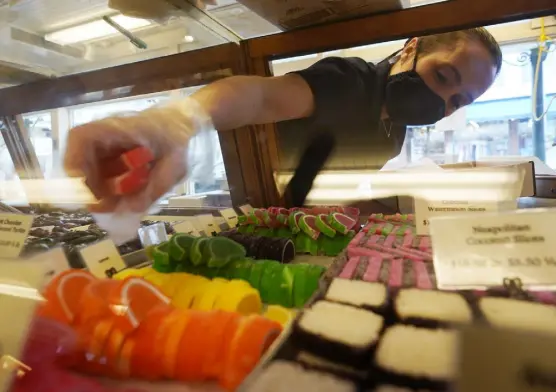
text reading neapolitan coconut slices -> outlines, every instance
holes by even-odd
[[[81,271],[69,270],[56,277],[43,292],[48,301],[39,309],[39,315],[67,325],[77,333],[78,343],[64,359],[66,364],[76,370],[94,375],[153,380],[170,379],[184,381],[217,381],[225,390],[235,390],[256,365],[266,350],[281,332],[282,326],[275,319],[284,317],[274,308],[272,318],[260,317],[261,302],[257,292],[243,281],[214,281],[187,274],[166,275],[170,281],[160,286],[174,293],[172,298],[142,277],[127,277],[122,280],[97,279]]]
[[[314,255],[337,256],[347,245],[359,229],[359,209],[344,207],[318,207],[299,209],[287,209],[276,207],[271,207],[267,209],[257,209],[247,215],[239,217],[239,225],[237,232],[245,234],[252,234],[269,237],[290,238],[294,241],[297,253],[307,253]]]

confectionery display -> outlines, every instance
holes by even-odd
[[[94,220],[89,214],[83,213],[73,213],[52,212],[43,214],[37,214],[34,219],[33,224],[21,253],[21,257],[28,257],[48,250],[58,246],[63,246],[65,252],[72,268],[83,268],[84,266],[78,252],[80,248],[107,238],[107,233],[95,224]],[[117,247],[121,255],[125,255],[142,249],[142,245],[139,239],[135,239]],[[174,233],[172,226],[168,223],[164,221],[168,235]],[[141,223],[142,226],[148,226],[158,222],[144,220]]]
[[[335,278],[313,300],[296,319],[289,335],[275,352],[273,358],[265,364],[250,381],[246,390],[253,392],[270,390],[268,386],[275,382],[274,391],[320,390],[331,391],[449,391],[456,373],[459,327],[474,323],[487,324],[495,328],[514,328],[525,331],[536,331],[556,335],[556,306],[539,303],[526,293],[510,287],[482,292],[451,292],[410,288],[397,289],[378,283]],[[289,377],[299,377],[303,384],[299,385],[290,382]]]
[[[247,282],[250,286],[259,291],[264,303],[280,305],[288,308],[297,307],[302,307],[319,287],[319,281],[325,270],[322,266],[306,264],[285,264],[271,260],[255,260],[246,257],[247,250],[238,243],[226,237],[195,237],[181,233],[173,236],[169,242],[158,245],[150,252],[153,259],[153,270],[170,275],[177,273],[182,276],[184,272],[208,278],[235,279]]]
[[[213,281],[187,274],[168,276],[168,281],[162,284],[163,291],[148,281],[148,273],[140,272],[145,277],[129,276],[122,279],[96,279],[86,271],[68,270],[56,276],[44,290],[43,295],[46,300],[39,308],[38,315],[71,330],[76,340],[69,351],[58,355],[67,368],[91,375],[124,378],[138,378],[148,380],[215,381],[225,390],[235,390],[256,365],[267,349],[280,334],[282,327],[280,323],[261,315],[261,303],[258,292],[242,281]],[[164,292],[172,293],[172,297],[165,296]]]
[[[257,209],[248,215],[239,217],[238,232],[244,234],[255,234],[259,236],[290,238],[295,242],[296,253],[305,253],[313,255],[337,256],[347,245],[359,229],[359,209],[344,207],[319,207],[300,209],[296,208],[289,210],[277,207],[271,207],[267,209]]]

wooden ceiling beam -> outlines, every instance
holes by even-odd
[[[247,42],[251,57],[278,58],[334,50],[411,37],[489,25],[556,14],[556,0],[450,0],[434,4],[374,15],[352,20],[328,24],[252,39]]]

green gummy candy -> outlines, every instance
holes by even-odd
[[[252,268],[254,264],[253,260],[247,259],[237,260],[232,262],[228,264],[224,270],[224,273],[227,279],[233,280],[234,279],[239,279],[249,281],[251,273]]]
[[[238,243],[226,237],[214,237],[207,242],[203,250],[203,258],[207,265],[212,268],[220,268],[235,260],[243,259],[246,255],[246,251],[244,247]]]
[[[271,300],[273,299],[273,290],[276,290],[276,286],[279,286],[280,284],[282,272],[284,266],[278,262],[273,263],[269,263],[264,270],[261,282],[259,291],[263,302],[272,304]]]
[[[206,237],[197,237],[192,244],[190,251],[190,260],[193,265],[197,266],[202,264],[204,260],[203,255],[204,249],[210,239]]]
[[[260,289],[261,282],[264,271],[269,264],[269,262],[260,260],[255,262],[254,262],[251,268],[250,274],[249,277],[249,281],[250,285],[258,290]]]
[[[190,235],[181,233],[173,236],[169,243],[169,251],[170,257],[180,263],[188,262],[190,254],[190,250],[196,238]]]

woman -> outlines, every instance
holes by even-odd
[[[323,126],[343,134],[364,130],[369,137],[364,147],[373,152],[383,163],[399,154],[405,136],[406,126],[432,124],[462,107],[470,104],[491,86],[501,68],[502,54],[494,38],[483,28],[478,28],[412,39],[407,42],[403,49],[376,65],[357,58],[325,58],[307,69],[277,77],[236,76],[218,81],[200,90],[190,98],[162,107],[150,109],[132,117],[106,119],[81,126],[70,131],[65,159],[66,170],[72,175],[86,175],[90,188],[104,200],[96,208],[100,210],[111,210],[122,201],[132,210],[143,211],[185,176],[186,165],[184,151],[191,136],[214,125],[217,130],[224,131],[252,124],[262,124],[290,120],[303,121],[307,127]],[[153,150],[157,159],[147,186],[143,192],[122,199],[109,193],[98,173],[102,160],[114,152],[145,144]]]

